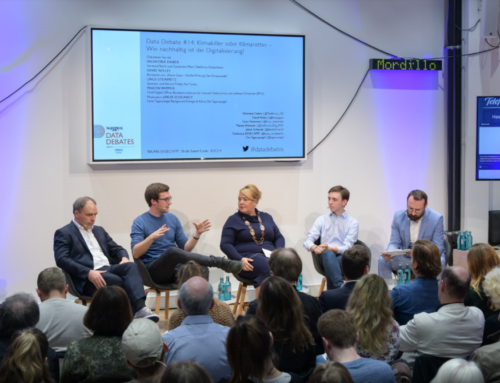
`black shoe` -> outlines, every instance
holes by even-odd
[[[241,261],[237,261],[228,259],[222,256],[221,260],[221,264],[220,268],[227,273],[238,274],[242,271],[243,267],[243,262]]]

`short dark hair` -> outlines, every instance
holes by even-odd
[[[342,270],[346,278],[351,280],[360,279],[364,274],[366,266],[370,266],[369,263],[370,262],[368,254],[364,246],[360,245],[355,245],[344,252],[341,258],[341,262]]]
[[[83,324],[96,335],[109,336],[122,336],[124,332],[132,321],[133,317],[132,311],[129,299],[125,291],[120,286],[105,286],[98,289],[93,298],[90,306],[83,319]]]
[[[351,314],[343,310],[335,309],[333,310],[329,310],[320,317],[318,323],[318,330],[322,337],[326,338],[332,345],[339,348],[346,349],[355,346],[357,335],[354,318]]]
[[[97,205],[96,201],[93,198],[86,196],[82,197],[80,197],[76,199],[73,205],[73,209],[72,213],[74,214],[75,211],[80,211],[83,209],[87,202],[91,201],[92,202],[96,205]]]
[[[348,189],[340,185],[338,185],[331,188],[330,189],[328,193],[334,192],[338,192],[341,194],[342,200],[346,200],[349,201],[350,195],[350,193]]]
[[[53,291],[57,290],[62,293],[66,286],[66,280],[63,272],[58,267],[54,267],[44,269],[38,276],[37,283],[37,287],[43,294],[48,295]]]
[[[442,272],[441,255],[439,249],[436,244],[428,240],[421,239],[416,241],[413,247],[412,252],[412,257],[415,264],[416,262],[416,269],[423,277],[430,278],[435,278]]]
[[[192,360],[185,361],[177,361],[169,363],[159,383],[213,383],[213,379],[209,373],[206,369],[196,362]]]
[[[426,193],[424,191],[418,190],[412,190],[408,195],[407,200],[412,196],[415,201],[425,200],[424,201],[424,205],[427,205],[428,201],[428,197]]]
[[[31,294],[22,293],[18,293],[7,298],[0,307],[0,335],[9,337],[17,331],[32,327],[34,327],[38,323],[40,316],[39,305]]]
[[[451,268],[448,267],[444,269],[441,278],[446,285],[446,290],[449,296],[453,298],[463,300],[468,293],[470,288],[471,279],[471,275],[472,274],[468,273],[468,277],[466,281],[459,278],[455,271]]]
[[[301,259],[297,253],[294,248],[278,248],[272,252],[268,261],[268,265],[274,276],[281,277],[290,282],[294,282],[298,280],[300,275],[302,272],[302,263]]]
[[[145,198],[148,205],[150,207],[152,206],[151,201],[152,200],[156,200],[156,202],[159,198],[160,193],[169,191],[169,186],[165,184],[161,183],[154,183],[149,185],[148,185],[145,192]]]

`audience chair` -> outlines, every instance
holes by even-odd
[[[234,277],[240,282],[239,285],[237,293],[236,299],[233,310],[233,315],[241,315],[243,310],[243,307],[245,303],[245,299],[247,287],[248,285],[252,285],[252,281],[241,277],[237,274],[233,274]]]
[[[165,291],[165,320],[168,320],[169,312],[169,303],[170,291],[174,291],[178,289],[177,283],[162,285],[156,284],[151,278],[147,269],[145,265],[141,259],[133,257],[135,263],[137,264],[139,272],[141,276],[144,286],[149,287],[145,291],[146,297],[149,292],[156,292],[156,299],[155,312],[158,316],[160,312],[161,297],[161,293]]]
[[[91,303],[92,297],[81,294],[77,291],[70,275],[70,274],[62,270],[65,276],[66,282],[68,286],[68,292],[72,295],[78,298],[84,306],[87,306],[87,303]]]
[[[424,354],[417,357],[414,364],[412,383],[427,383],[432,381],[436,375],[440,367],[446,362],[451,359]]]
[[[313,251],[311,251],[314,266],[317,272],[321,275],[323,275],[323,278],[320,287],[318,295],[318,299],[319,298],[323,291],[325,287],[326,283],[325,271],[319,260],[319,256]],[[371,251],[370,249],[365,243],[358,239],[354,244],[355,245],[359,245],[363,246],[366,250],[368,254],[369,258],[369,265],[371,269]],[[319,238],[315,241],[314,245],[320,245],[321,243],[321,239]]]

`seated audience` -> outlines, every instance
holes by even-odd
[[[158,326],[154,324],[151,320],[144,318],[133,320],[124,333],[122,337],[122,345],[127,365],[133,367],[137,375],[137,379],[132,380],[128,383],[152,383],[160,378],[164,372],[166,367],[164,363],[165,354],[168,350],[167,345],[163,341]]]
[[[199,277],[192,277],[181,286],[178,302],[178,306],[186,316],[181,325],[175,329],[164,334],[163,339],[168,346],[169,350],[166,354],[166,365],[174,361],[185,361],[191,359],[197,362],[209,372],[216,383],[222,378],[230,378],[231,370],[227,360],[226,349],[226,339],[230,328],[216,324],[208,314],[209,310],[214,304],[212,285],[203,278]]]
[[[500,267],[496,267],[486,275],[483,285],[484,291],[491,303],[496,309],[500,309]],[[493,344],[500,340],[500,315],[494,314],[486,318],[483,339],[483,345]]]
[[[478,308],[464,306],[463,301],[469,290],[471,276],[467,270],[457,266],[446,268],[443,272],[439,284],[438,295],[441,305],[435,313],[424,313],[416,314],[413,319],[404,326],[400,327],[400,335],[401,339],[400,350],[412,353],[416,351],[420,354],[424,354],[446,358],[466,358],[481,345],[484,326],[484,315]],[[404,353],[403,358],[411,365],[414,355]]]
[[[346,367],[345,367],[340,363],[333,361],[328,361],[330,362],[323,363],[317,366],[315,370],[308,383],[353,383],[352,377]]]
[[[3,361],[0,365],[0,383],[55,383],[50,374],[46,360],[47,360],[49,346],[46,335],[36,328],[29,328],[16,332],[13,336],[12,342]]]
[[[208,313],[215,323],[221,325],[230,327],[234,322],[234,317],[230,308],[229,305],[214,298],[214,306],[210,309]],[[202,277],[208,281],[208,278],[203,267],[202,267],[194,261],[190,261],[180,269],[178,273],[178,279],[177,283],[179,287],[189,279],[195,276]],[[170,315],[168,331],[170,331],[180,326],[186,316],[182,310],[178,308]]]
[[[360,245],[356,245],[345,251],[341,259],[342,271],[345,277],[345,281],[342,286],[338,289],[324,291],[319,298],[319,302],[323,312],[333,309],[344,309],[357,281],[369,273],[369,257],[365,248]]]
[[[334,309],[329,311],[322,315],[318,323],[318,328],[323,338],[327,355],[330,360],[338,362],[345,366],[350,374],[354,383],[395,383],[396,381],[393,373],[390,367],[387,363],[369,358],[361,358],[357,353],[356,349],[359,337],[355,325],[354,317],[349,313],[343,310]]]
[[[84,325],[93,332],[92,336],[71,343],[67,350],[61,374],[61,383],[83,383],[105,382],[110,383],[131,381],[135,376],[135,370],[127,365],[122,347],[122,335],[132,321],[133,315],[129,299],[124,290],[117,286],[105,286],[98,289],[87,312],[84,317]]]
[[[456,359],[452,359],[444,363],[440,368],[435,378],[430,383],[484,383],[485,381],[480,370],[474,362],[468,362],[463,359],[458,358]]]
[[[188,360],[183,362],[179,362],[179,361],[171,363],[167,366],[166,370],[161,379],[159,383],[213,383],[212,377],[210,375],[207,370],[193,360]]]
[[[399,324],[392,318],[391,299],[386,282],[383,278],[375,274],[370,274],[361,279],[356,285],[349,299],[346,310],[353,315],[359,338],[357,345],[357,352],[362,357],[375,359],[387,362],[391,362],[395,360],[399,350],[400,339],[399,332]]]
[[[317,322],[322,313],[318,300],[314,297],[297,290],[295,286],[302,272],[302,262],[296,251],[292,248],[280,248],[273,251],[268,261],[269,268],[273,276],[284,278],[292,285],[302,304],[304,319],[306,325],[310,331],[316,344],[316,355],[324,354],[324,349],[322,341],[317,328]],[[256,299],[250,303],[246,314],[255,315],[258,307],[258,300]]]
[[[49,342],[49,346],[57,352],[65,352],[70,343],[92,335],[91,331],[83,325],[83,318],[87,311],[87,307],[66,299],[68,288],[63,272],[58,267],[52,267],[44,270],[39,274],[37,282],[37,293],[42,303],[39,304],[40,318],[36,327],[46,334]]]
[[[442,272],[441,259],[441,255],[438,247],[432,241],[422,239],[415,242],[412,251],[411,264],[411,269],[415,276],[414,281],[408,285],[401,285],[395,286],[391,292],[393,316],[400,326],[404,325],[413,318],[415,314],[424,312],[429,313],[435,312],[439,304],[438,293],[438,285],[437,276]]]
[[[261,318],[273,335],[274,343],[274,349],[278,355],[280,361],[276,366],[280,371],[296,373],[302,377],[309,377],[316,365],[316,351],[313,338],[305,323],[302,308],[302,304],[298,295],[288,281],[280,277],[273,276],[266,279],[261,286],[261,293],[257,310],[257,316]]]
[[[252,315],[244,316],[240,316],[230,330],[227,339],[227,350],[228,360],[232,370],[232,374],[228,382],[233,383],[267,382],[280,383],[300,383],[304,381],[297,374],[281,372],[274,366],[273,359],[275,356],[273,349],[273,338],[263,321],[259,318]]]
[[[483,283],[486,275],[494,268],[500,265],[500,259],[496,252],[490,245],[482,243],[472,245],[467,255],[467,261],[468,269],[471,275],[471,287],[468,294],[465,298],[464,303],[467,306],[474,306],[481,309],[486,319],[494,314],[498,315],[500,310],[492,306],[491,302],[488,297],[484,294]]]

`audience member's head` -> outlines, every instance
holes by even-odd
[[[207,269],[203,267],[194,261],[192,260],[182,266],[178,273],[177,278],[177,283],[179,287],[192,277],[198,276],[203,278],[208,281],[208,276],[206,273]]]
[[[143,318],[134,320],[123,333],[122,340],[122,345],[127,364],[135,369],[139,379],[151,378],[162,374],[164,370],[164,365],[165,353],[169,349],[162,339],[158,326],[153,321]]]
[[[211,284],[202,277],[197,276],[189,279],[184,283],[182,285],[180,289],[180,296],[178,300],[178,306],[187,316],[192,315],[206,315],[211,307],[212,308],[214,303],[213,296],[213,289]]]
[[[297,253],[294,248],[280,248],[273,251],[270,256],[268,262],[269,268],[272,275],[283,278],[289,282],[294,283],[298,281],[299,277],[302,272],[302,263],[301,259]]]
[[[40,298],[42,302],[48,299],[53,295],[55,297],[66,297],[68,287],[67,286],[64,274],[61,269],[56,267],[52,267],[44,270],[38,275],[37,284],[37,294]]]
[[[462,302],[469,291],[471,279],[471,276],[469,272],[463,268],[458,266],[446,267],[442,274],[438,292],[438,296],[441,303]]]
[[[333,347],[340,349],[344,349],[355,348],[358,338],[353,315],[343,310],[336,309],[334,310],[329,310],[321,316],[318,322],[318,329],[325,343],[325,348],[327,351]]]
[[[333,361],[329,361],[318,365],[314,371],[314,372],[309,380],[309,383],[353,383],[353,380],[349,372],[345,366],[340,363]]]
[[[416,241],[413,247],[412,251],[411,268],[416,277],[435,278],[442,272],[441,259],[441,255],[439,249],[436,244],[428,240],[422,239]]]
[[[35,328],[29,328],[16,332],[13,336],[13,340],[2,363],[0,365],[0,383],[11,383],[15,382],[32,383],[53,383],[54,381],[50,375],[46,361],[48,353],[48,340],[44,333]]]
[[[483,288],[486,295],[489,299],[492,305],[496,310],[500,309],[500,267],[495,267],[486,275],[483,284]]]
[[[375,355],[379,355],[386,350],[388,338],[388,327],[392,324],[393,320],[391,306],[391,299],[387,285],[384,279],[376,274],[371,274],[364,277],[356,283],[347,305],[346,310],[353,315],[357,331],[359,335],[359,340],[358,345],[367,352],[371,353]]]
[[[246,316],[239,316],[229,331],[226,344],[228,361],[232,371],[232,375],[228,383],[241,383],[246,382],[249,376],[261,380],[265,377],[266,369],[273,369],[273,361],[276,357],[272,349],[273,340],[269,331],[261,319],[251,314]]]
[[[105,286],[98,289],[94,296],[91,304],[84,317],[84,325],[96,335],[105,336],[117,336],[121,337],[133,319],[133,315],[129,299],[126,293],[121,287],[115,286]]]
[[[471,275],[471,287],[476,293],[480,294],[480,286],[482,285],[486,275],[494,268],[500,264],[500,259],[496,252],[490,245],[483,243],[473,244],[467,255],[467,261],[468,269]]]
[[[301,301],[297,293],[290,283],[283,278],[274,276],[265,279],[261,286],[257,311],[257,316],[261,318],[272,333],[275,341],[283,344],[290,343],[293,354],[298,350],[304,350],[310,345],[314,345],[314,341],[311,334],[304,321]]]
[[[207,370],[200,365],[194,361],[188,360],[189,361],[178,362],[180,361],[173,362],[168,365],[159,383],[213,383],[213,379]]]
[[[341,260],[342,270],[347,280],[355,280],[359,279],[363,277],[363,275],[368,274],[370,265],[369,264],[369,257],[367,252],[365,248],[361,245],[354,245],[343,253]]]
[[[34,298],[31,294],[20,293],[11,296],[6,299],[5,300],[0,307],[0,335],[8,337],[15,333],[17,331],[32,327],[34,327],[39,321],[40,314],[38,305]]]
[[[481,371],[474,362],[467,362],[465,359],[452,359],[444,363],[439,369],[437,374],[431,383],[484,383],[484,379]]]

